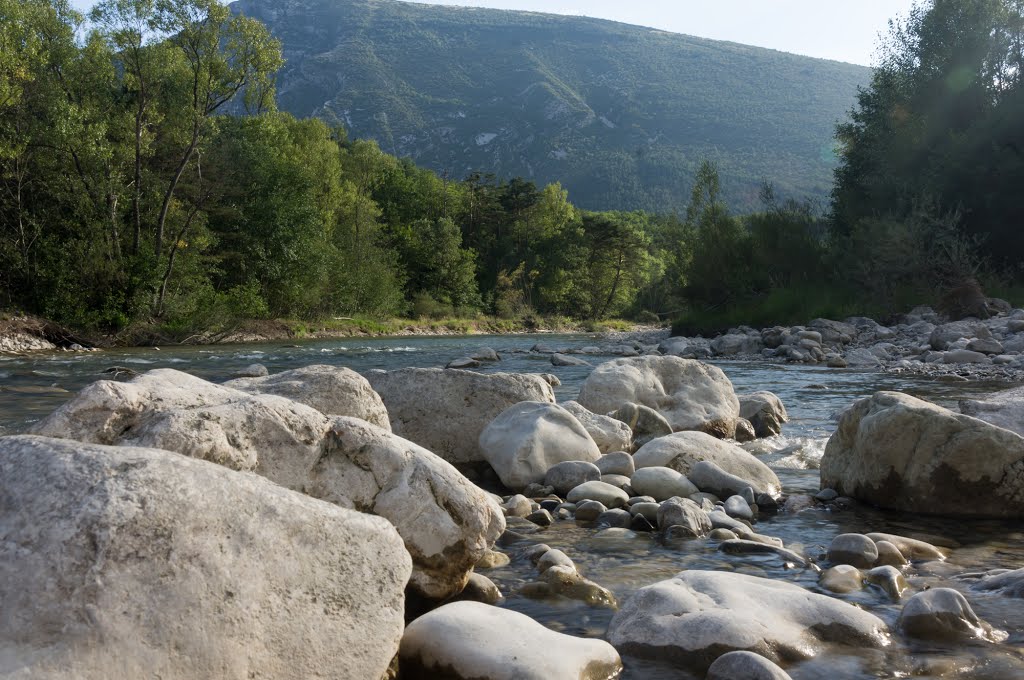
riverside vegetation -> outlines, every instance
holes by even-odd
[[[973,276],[1002,297],[1013,297],[1021,280],[1019,210],[1012,187],[1022,173],[1021,105],[1021,9],[1012,2],[979,1],[923,5],[893,27],[872,80],[838,135],[840,160],[829,210],[777,194],[767,182],[761,191],[762,210],[739,217],[728,210],[715,163],[705,160],[693,180],[685,212],[593,212],[577,208],[561,186],[475,174],[459,181],[386,154],[374,142],[349,139],[344,129],[274,111],[275,75],[282,64],[281,46],[261,23],[208,0],[111,0],[99,4],[87,21],[62,2],[3,0],[0,77],[0,292],[2,304],[84,330],[114,333],[142,325],[173,339],[231,328],[235,319],[434,318],[488,314],[536,325],[538,317],[676,319],[681,332],[714,331],[741,324],[800,323],[817,316],[884,315],[924,302],[938,303],[939,292]]]

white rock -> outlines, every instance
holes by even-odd
[[[1024,436],[1024,388],[1016,388],[998,392],[987,397],[983,400],[961,400],[958,405],[962,413],[975,417],[997,426]]]
[[[419,677],[433,677],[441,673],[460,680],[486,678],[490,680],[552,680],[558,678],[592,680],[617,677],[622,667],[619,655],[613,647],[602,640],[578,638],[556,632],[518,612],[473,602],[460,602],[445,605],[413,621],[408,627],[402,640],[400,655],[403,672]]]
[[[477,463],[485,460],[479,446],[479,437],[484,428],[504,410],[515,404],[525,401],[556,402],[551,385],[540,375],[497,373],[487,374],[439,369],[409,368],[379,373],[369,373],[367,377],[372,387],[381,397],[387,409],[393,431],[400,436],[415,442],[454,464]]]
[[[792,680],[788,674],[778,666],[760,655],[745,651],[734,651],[721,656],[709,667],[705,680]]]
[[[172,370],[157,370],[145,374],[128,383],[102,381],[92,384],[34,428],[38,434],[67,437],[86,442],[160,448],[221,464],[236,470],[253,471],[281,485],[345,507],[378,514],[395,524],[415,562],[411,586],[429,598],[443,598],[462,591],[470,570],[505,528],[499,505],[447,463],[421,447],[357,418],[329,417],[309,407],[274,395],[252,395]]]
[[[560,404],[580,422],[597,445],[601,453],[619,452],[631,450],[633,435],[629,425],[624,422],[608,416],[593,413],[574,400]]]
[[[5,611],[0,623],[5,672],[16,668],[27,677],[133,680],[137,678],[381,678],[397,651],[404,624],[404,590],[412,565],[399,535],[386,520],[330,505],[256,477],[161,450],[103,446],[28,436],[0,438],[0,596]]]
[[[686,498],[698,491],[697,487],[691,483],[686,477],[677,471],[666,467],[647,467],[635,471],[629,481],[631,487],[636,494],[650,496],[660,502],[676,496]]]
[[[580,485],[569,492],[566,499],[572,503],[579,503],[586,500],[591,500],[599,502],[608,508],[615,508],[624,506],[628,503],[629,496],[622,490],[609,484],[599,481],[591,481]]]
[[[365,378],[348,368],[323,365],[313,365],[276,374],[272,376],[238,379],[227,382],[224,386],[252,394],[269,394],[283,397],[309,406],[326,415],[349,416],[362,419],[386,430],[391,430],[387,411],[381,399]]]
[[[673,578],[640,589],[621,606],[609,625],[608,640],[621,652],[654,659],[672,658],[691,667],[706,668],[719,656],[730,651],[743,650],[754,652],[774,661],[810,658],[823,649],[826,642],[863,648],[888,645],[887,627],[882,620],[854,606],[834,598],[813,593],[790,583],[734,573],[692,570],[683,572]]]
[[[735,444],[722,441],[700,432],[678,432],[651,441],[634,454],[634,463],[637,468],[660,466],[671,468],[689,477],[694,466],[704,460],[713,463],[720,469],[745,481],[753,488],[756,494],[765,493],[776,497],[781,491],[781,484],[774,472],[754,456]],[[739,493],[737,489],[731,493]]]
[[[565,409],[555,404],[542,402],[521,402],[503,411],[481,432],[479,445],[485,459],[495,471],[505,486],[514,490],[524,490],[529,484],[543,482],[548,469],[560,462],[569,461],[595,462],[601,454],[596,444],[577,419]]]
[[[590,374],[583,386],[578,401],[586,408],[597,413],[609,413],[628,403],[635,403],[652,408],[665,417],[674,431],[699,430],[721,437],[730,437],[735,433],[736,421],[739,416],[739,403],[730,381],[720,369],[697,361],[672,357],[644,356],[635,358],[613,360],[600,365]]]
[[[631,477],[635,471],[635,467],[632,455],[622,451],[616,451],[604,455],[595,462],[602,474],[609,474],[622,475],[627,477]]]
[[[838,428],[828,441],[821,463],[821,486],[888,509],[962,517],[1019,517],[1024,515],[1024,438],[1017,434],[971,417],[959,414],[904,394],[893,392],[880,392],[858,402],[840,416]]]

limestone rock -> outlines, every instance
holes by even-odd
[[[612,417],[593,413],[574,401],[562,403],[562,407],[568,411],[580,422],[597,445],[602,454],[613,452],[631,450],[633,434],[628,424]]]
[[[699,430],[720,437],[731,437],[735,432],[735,422],[739,415],[739,403],[730,381],[720,369],[697,361],[668,356],[645,356],[610,361],[600,365],[590,374],[583,386],[578,402],[595,413],[609,413],[628,403],[634,403],[650,407],[664,416],[674,431]]]
[[[960,411],[964,414],[974,417],[1024,436],[1024,388],[1018,388],[998,392],[982,400],[960,400],[959,405]]]
[[[477,463],[485,460],[479,447],[479,437],[485,427],[504,410],[522,401],[555,402],[554,394],[548,381],[540,375],[498,373],[484,374],[466,371],[420,368],[408,368],[391,371],[367,374],[367,378],[386,406],[393,432],[420,445],[453,464]]]
[[[426,597],[440,599],[462,591],[470,570],[505,528],[499,505],[447,463],[421,447],[357,418],[329,417],[312,408],[275,395],[252,395],[172,370],[149,371],[130,383],[102,381],[92,384],[36,427],[38,434],[64,436],[86,442],[158,448],[217,463],[236,470],[252,471],[281,485],[345,507],[383,516],[396,526],[415,562],[411,586]]]
[[[846,495],[889,509],[961,517],[1020,517],[1024,512],[1024,437],[977,419],[954,412],[901,393],[880,392],[857,403],[841,415],[837,430],[829,440],[821,464],[821,483]]]
[[[563,497],[572,489],[588,481],[596,481],[601,479],[601,471],[594,463],[583,461],[565,461],[554,465],[547,470],[544,480],[544,485],[553,487],[556,493]]]
[[[133,680],[141,677],[246,679],[256,677],[295,679],[334,677],[381,678],[396,652],[403,631],[404,591],[412,564],[397,531],[384,519],[340,508],[288,490],[262,478],[160,450],[119,447],[24,436],[0,439],[0,599],[4,606],[0,635],[7,669],[19,667],[31,677],[97,680]]]
[[[413,621],[408,627],[402,640],[400,653],[403,675],[408,673],[413,677],[448,677],[460,680],[551,680],[555,678],[602,680],[617,677],[622,667],[618,653],[612,646],[601,640],[578,638],[552,631],[524,614],[473,602],[459,602],[445,605]]]
[[[634,449],[641,447],[649,441],[672,433],[672,427],[664,417],[652,408],[634,403],[627,403],[609,413],[609,417],[624,423],[631,431],[633,440],[632,445]]]
[[[508,408],[496,417],[480,434],[479,446],[484,457],[498,475],[504,485],[513,490],[521,490],[530,484],[543,482],[549,468],[564,461],[596,461],[601,454],[596,444],[577,419],[560,405],[544,402],[522,402]]]
[[[701,488],[701,483],[692,478],[692,469],[698,464],[705,461],[712,463],[725,472],[747,482],[744,486],[751,486],[756,494],[765,493],[776,497],[781,491],[781,482],[770,468],[751,454],[735,444],[722,441],[700,432],[678,432],[671,435],[654,440],[644,446],[634,454],[634,462],[637,468],[660,466],[669,467],[686,475],[703,491],[709,491],[723,497],[739,493],[742,489],[730,489],[728,493],[722,493],[718,490]]]
[[[832,597],[812,593],[793,584],[735,573],[692,570],[683,572],[673,578],[640,589],[622,605],[609,626],[608,639],[620,652],[706,668],[726,652],[742,650],[758,653],[772,661],[804,659],[815,655],[828,642],[859,647],[879,647],[888,644],[886,624],[873,615]]]
[[[696,487],[683,475],[675,470],[664,467],[647,467],[635,471],[629,482],[635,493],[652,497],[658,501],[663,501],[676,496],[686,498],[698,491]]]
[[[391,427],[387,411],[380,397],[370,386],[369,382],[356,372],[344,367],[321,365],[313,365],[268,376],[243,378],[226,382],[224,386],[252,394],[269,394],[283,397],[307,405],[327,415],[348,416],[358,418],[390,431]]]
[[[739,395],[741,417],[749,421],[754,428],[755,433],[758,438],[764,438],[779,435],[782,429],[782,424],[788,421],[788,415],[780,398],[772,392],[761,391],[745,395]]]

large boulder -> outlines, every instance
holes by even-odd
[[[852,605],[831,597],[810,592],[794,584],[736,573],[693,570],[683,572],[672,578],[640,589],[621,606],[609,625],[608,640],[622,653],[674,662],[690,667],[703,669],[728,652],[744,650],[759,654],[774,662],[810,658],[823,649],[825,642],[858,647],[879,647],[888,643],[888,629],[882,620]]]
[[[881,392],[859,401],[841,415],[836,432],[830,437],[821,462],[821,486],[887,509],[949,516],[1018,518],[1024,515],[1024,437],[972,417],[960,414],[902,393]]]
[[[602,640],[573,637],[551,630],[522,613],[473,602],[458,602],[443,606],[413,621],[408,627],[402,640],[400,655],[403,677],[420,678],[444,678],[452,680],[552,680],[607,680],[618,676],[622,667],[619,655],[613,647]]]
[[[698,430],[723,438],[733,437],[736,430],[736,422],[739,417],[739,403],[731,382],[719,368],[698,361],[669,356],[644,356],[613,360],[600,365],[589,376],[582,387],[578,401],[586,408],[597,413],[609,413],[630,402],[650,407],[664,416],[674,431]]]
[[[756,436],[760,438],[772,437],[781,434],[782,424],[788,421],[788,414],[780,398],[772,392],[762,391],[753,393],[738,396],[740,404],[740,416],[750,422],[754,429]]]
[[[505,410],[481,432],[479,444],[484,457],[498,475],[504,485],[512,490],[521,491],[531,484],[543,482],[548,469],[558,463],[569,461],[583,461],[592,463],[601,457],[601,452],[586,430],[570,412],[556,404],[541,402],[521,402]]]
[[[593,413],[575,401],[569,401],[560,405],[575,417],[586,430],[603,454],[612,452],[625,451],[631,450],[633,434],[628,424],[613,417]]]
[[[711,341],[710,346],[715,355],[724,356],[744,355],[759,354],[764,347],[760,334],[752,335],[737,333],[730,333],[718,337]]]
[[[974,417],[1024,436],[1024,388],[1017,388],[996,393],[983,400],[961,400],[958,405],[962,413]]]
[[[757,494],[765,493],[776,497],[781,491],[781,483],[776,475],[768,466],[736,444],[722,441],[701,432],[679,432],[653,440],[642,447],[634,454],[634,463],[637,469],[648,467],[669,467],[689,477],[695,465],[704,461],[712,463],[725,472],[747,481]]]
[[[238,470],[255,472],[279,484],[346,507],[380,515],[396,526],[415,562],[411,586],[425,597],[443,599],[463,589],[473,565],[484,555],[504,529],[503,515],[495,502],[450,465],[422,447],[357,418],[327,416],[307,406],[273,395],[252,395],[169,369],[148,372],[129,383],[100,381],[89,386],[34,428],[38,434],[75,439],[85,442],[159,448],[210,461]]]
[[[277,486],[265,479],[161,450],[105,446],[28,436],[0,438],[0,598],[4,609],[0,622],[3,671],[17,669],[27,677],[96,680],[126,680],[145,677],[188,678],[381,678],[398,650],[404,623],[404,591],[412,563],[395,528],[381,518],[340,508]]]
[[[424,368],[407,368],[392,371],[367,373],[367,377],[372,387],[381,397],[387,409],[393,431],[400,436],[415,442],[455,465],[482,463],[485,459],[479,445],[480,434],[489,423],[507,408],[524,401],[555,403],[555,397],[551,385],[541,375],[500,373],[486,374],[464,371]]]
[[[313,365],[263,377],[242,378],[226,382],[225,386],[252,394],[268,394],[280,396],[309,406],[326,415],[349,416],[359,418],[384,429],[391,431],[388,413],[380,397],[372,388],[367,380],[356,372],[344,367],[323,365]]]

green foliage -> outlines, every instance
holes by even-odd
[[[295,0],[279,12],[279,0],[244,0],[236,4],[243,14],[265,20],[291,57],[281,74],[281,107],[299,116],[317,115],[332,123],[344,123],[353,137],[376,139],[384,150],[440,172],[461,175],[465,169],[531,178],[540,186],[557,181],[569,190],[577,204],[591,210],[643,210],[662,213],[683,209],[700,160],[709,156],[721,164],[725,199],[737,210],[754,210],[761,180],[769,176],[785,196],[826,198],[836,158],[832,148],[832,126],[854,102],[857,87],[870,79],[868,68],[587,18],[363,0]]]
[[[1024,128],[1020,124],[1024,111],[1024,58],[1020,49],[1024,38],[1024,5],[1017,0],[936,0],[917,5],[906,18],[893,23],[869,87],[861,91],[849,122],[838,126],[842,165],[837,169],[832,209],[839,234],[879,231],[873,220],[914,221],[922,203],[933,203],[936,215],[959,214],[962,237],[980,242],[982,250],[997,265],[1016,267],[1024,247],[1024,233],[1019,229],[1024,213],[1016,188],[1024,178]]]

